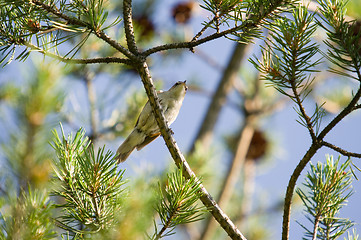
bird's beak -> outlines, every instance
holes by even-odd
[[[187,92],[188,88],[186,84],[186,80],[183,82],[185,86],[185,89]]]

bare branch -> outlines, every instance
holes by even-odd
[[[123,9],[124,25],[125,33],[126,37],[127,45],[129,49],[132,53],[137,54],[138,52],[135,41],[134,33],[132,21],[132,0],[124,0],[123,3]]]
[[[297,80],[293,79],[289,82],[291,82],[292,89],[294,97],[295,100],[302,115],[302,116],[306,122],[308,130],[312,139],[312,141],[316,141],[316,135],[313,127],[311,118],[308,116],[302,103],[302,101],[299,93],[297,89],[298,89],[296,85],[296,81]]]
[[[221,32],[215,33],[203,38],[194,41],[175,43],[166,44],[151,48],[143,52],[143,56],[148,56],[154,53],[166,50],[175,49],[186,48],[191,49],[197,46],[209,41],[214,40],[227,35],[233,33],[242,29],[248,29],[254,27],[256,27],[256,23],[246,22],[245,23],[241,25]]]
[[[296,183],[301,173],[311,159],[322,145],[314,143],[310,147],[300,162],[299,162],[290,178],[287,188],[285,197],[284,208],[283,218],[282,231],[282,240],[288,240],[289,238],[289,234],[290,216],[292,199]]]
[[[322,145],[334,150],[335,151],[336,151],[343,155],[348,157],[352,157],[361,158],[361,153],[356,153],[347,151],[339,147],[327,142],[323,141],[322,140]]]
[[[359,109],[361,109],[361,104],[358,104],[354,106],[353,111]]]
[[[135,55],[130,52],[130,51],[125,48],[120,44],[114,40],[109,37],[106,33],[102,31],[97,31],[99,32],[95,32],[95,35],[99,38],[103,40],[109,44],[111,46],[126,56],[131,60],[135,60],[136,59]]]

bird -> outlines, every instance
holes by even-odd
[[[118,164],[125,161],[133,151],[135,148],[139,151],[154,140],[161,134],[150,104],[148,99],[148,101],[143,108],[138,118],[134,128],[130,134],[118,148],[116,153],[115,158]],[[160,104],[162,108],[162,111],[167,122],[168,126],[174,122],[178,115],[185,96],[186,92],[188,88],[185,81],[178,81],[167,91],[160,91],[158,94]]]

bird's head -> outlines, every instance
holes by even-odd
[[[169,90],[169,92],[172,92],[172,94],[177,95],[182,95],[184,96],[188,88],[186,84],[186,81],[179,81],[175,83]]]

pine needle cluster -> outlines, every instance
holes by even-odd
[[[116,215],[120,212],[123,187],[123,175],[124,171],[117,171],[117,165],[111,152],[104,152],[104,147],[95,152],[89,141],[85,136],[84,130],[80,129],[73,138],[70,134],[66,139],[63,129],[61,139],[54,130],[54,140],[52,145],[56,152],[59,160],[54,167],[57,177],[60,182],[60,188],[54,192],[54,195],[60,197],[65,202],[57,205],[62,211],[62,215],[57,219],[58,225],[71,233],[82,236],[87,234],[109,229],[116,224]]]
[[[161,195],[161,199],[156,208],[156,210],[159,216],[162,227],[159,231],[155,222],[154,225],[155,231],[151,239],[158,239],[175,234],[174,230],[177,225],[191,223],[202,219],[202,214],[206,211],[205,207],[195,205],[202,193],[200,189],[201,182],[194,177],[187,179],[183,176],[183,169],[177,169],[174,173],[168,174],[166,185],[163,192],[161,185],[159,188]]]
[[[325,164],[318,162],[317,165],[310,164],[310,169],[305,178],[306,178],[304,185],[305,189],[298,188],[296,192],[304,204],[307,219],[312,223],[313,227],[309,228],[302,224],[301,225],[306,231],[304,239],[336,239],[355,224],[348,219],[339,217],[341,208],[346,204],[349,197],[353,194],[352,185],[353,175],[350,169],[350,160],[340,164],[340,157],[335,161],[332,156],[328,156]]]

